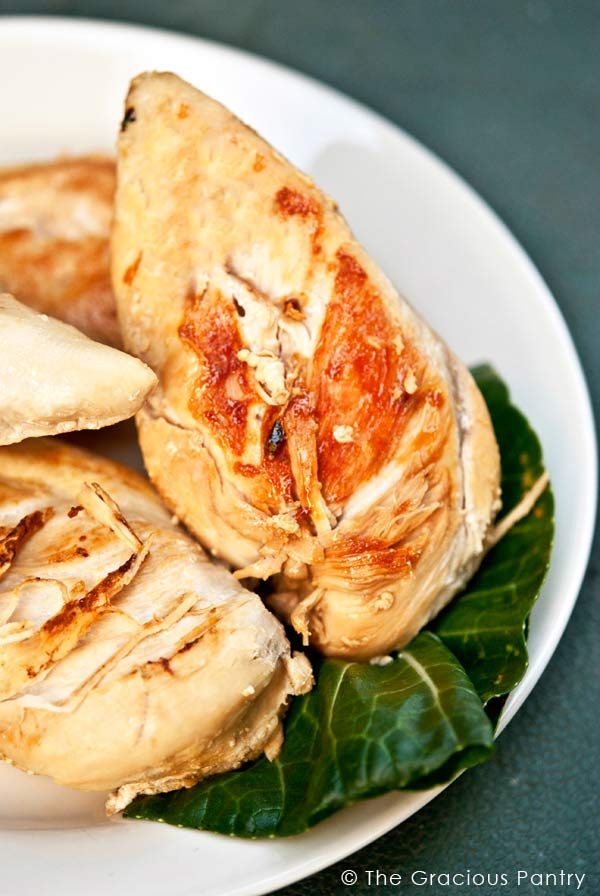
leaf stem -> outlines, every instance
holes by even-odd
[[[511,511],[497,524],[491,530],[486,543],[485,553],[488,553],[508,532],[517,523],[530,513],[538,499],[544,491],[549,482],[549,475],[545,470],[531,488]]]

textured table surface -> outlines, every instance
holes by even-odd
[[[174,29],[227,42],[298,68],[361,100],[409,131],[457,169],[503,217],[541,270],[562,309],[581,356],[597,412],[600,399],[600,3],[592,0],[387,0],[215,0],[0,0],[0,14],[38,13],[112,18]],[[549,887],[516,886],[515,871],[588,873],[580,893],[600,895],[600,722],[600,663],[599,546],[597,540],[586,580],[566,634],[538,686],[500,739],[496,759],[469,772],[408,822],[341,863],[281,892],[289,896],[336,894],[523,894],[576,892],[576,885]],[[508,886],[421,886],[407,882],[411,871],[456,872],[467,870],[509,874]],[[365,872],[375,869],[404,876],[400,887],[379,885]],[[360,880],[352,889],[341,884],[342,870],[355,869]]]

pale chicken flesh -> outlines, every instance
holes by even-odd
[[[110,281],[109,242],[115,182],[115,161],[103,155],[88,155],[0,169],[0,290],[10,293],[29,306],[73,325],[92,338],[115,346],[122,347]]]
[[[467,369],[397,293],[355,239],[331,199],[222,106],[172,74],[142,74],[130,87],[119,145],[112,274],[125,345],[155,370],[160,386],[137,416],[140,440],[149,474],[169,505],[208,548],[236,568],[238,576],[273,577],[274,605],[309,641],[326,653],[362,659],[381,655],[408,642],[464,584],[480,561],[499,501],[499,454],[486,406]]]
[[[177,527],[147,481],[127,469],[54,440],[38,439],[0,450],[0,757],[27,771],[51,776],[58,783],[87,790],[113,790],[107,805],[109,812],[120,811],[137,793],[153,793],[188,786],[203,777],[234,768],[264,752],[276,756],[282,738],[281,721],[289,696],[311,689],[311,667],[303,655],[292,656],[282,626],[255,595],[244,589],[225,568],[210,562],[199,547]]]
[[[32,310],[8,295],[0,293],[0,445],[16,443],[28,437],[48,435],[83,429],[96,429],[113,424],[133,416],[156,385],[157,380],[152,370],[139,360],[116,349],[93,341],[71,326]]]

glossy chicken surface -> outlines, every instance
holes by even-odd
[[[84,429],[98,429],[131,417],[141,406],[156,384],[156,378],[152,371],[138,359],[116,349],[91,340],[73,327],[29,308],[7,294],[0,294],[0,445],[16,443],[28,437],[50,435]]]
[[[234,768],[265,751],[275,756],[282,741],[281,718],[290,695],[310,690],[312,679],[309,662],[301,655],[292,656],[283,628],[257,597],[243,588],[225,568],[210,562],[200,548],[173,523],[170,515],[147,482],[132,471],[54,440],[37,439],[0,449],[0,757],[27,771],[48,775],[61,784],[86,790],[113,790],[107,805],[109,812],[120,811],[137,793],[154,793],[189,785],[208,775]]]
[[[404,645],[462,586],[477,566],[499,501],[499,456],[487,409],[466,368],[397,293],[355,239],[333,201],[222,106],[171,74],[146,74],[132,82],[119,144],[118,181],[113,242],[113,282],[126,347],[153,367],[161,385],[137,416],[141,443],[149,474],[169,505],[210,550],[246,576],[273,577],[273,606],[324,653],[365,659]]]

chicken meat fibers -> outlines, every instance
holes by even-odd
[[[264,752],[276,756],[282,739],[281,719],[289,696],[309,690],[313,679],[307,659],[301,655],[292,656],[282,626],[255,595],[244,589],[226,569],[210,562],[200,548],[178,529],[149,484],[136,474],[113,463],[52,440],[38,439],[0,449],[0,757],[27,771],[51,776],[57,783],[86,790],[112,790],[107,811],[118,812],[138,793],[154,793],[190,785],[208,775],[229,770]]]
[[[112,242],[112,277],[125,346],[154,369],[160,385],[137,416],[147,470],[168,504],[212,553],[231,563],[239,577],[273,577],[273,604],[307,640],[327,654],[363,659],[383,654],[408,642],[462,587],[480,562],[499,501],[499,456],[487,408],[467,369],[397,293],[352,235],[333,201],[225,108],[170,73],[138,76],[129,90],[119,142],[116,206]]]

